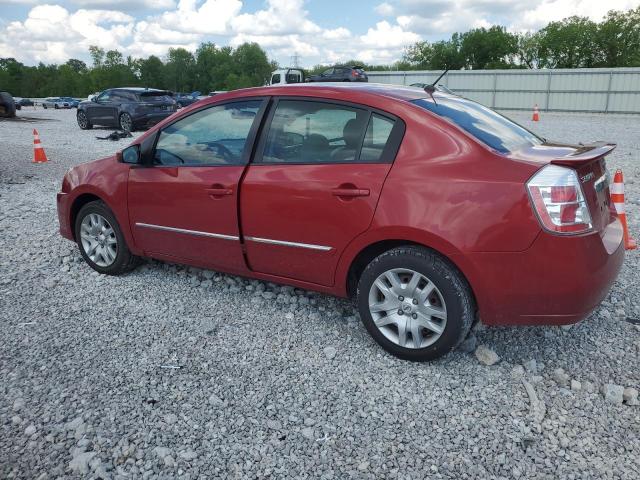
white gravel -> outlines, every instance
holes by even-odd
[[[491,367],[481,365],[472,353],[456,352],[433,364],[406,363],[384,353],[366,334],[349,302],[296,289],[152,261],[119,279],[98,275],[82,262],[75,246],[58,235],[55,199],[63,173],[71,166],[112,152],[128,143],[94,140],[110,130],[79,131],[72,111],[26,110],[18,115],[40,118],[36,122],[0,121],[0,427],[0,478],[379,478],[572,478],[587,479],[640,478],[640,407],[636,398],[640,383],[640,329],[624,319],[640,317],[637,251],[629,253],[623,270],[606,302],[587,320],[571,328],[476,328],[477,341],[501,359]],[[639,163],[640,117],[543,113],[541,123],[531,124],[528,114],[509,114],[549,138],[568,141],[607,139],[620,145],[608,162],[611,169],[624,167],[631,227],[638,238],[640,215]],[[50,162],[44,165],[32,165],[32,128],[37,127]],[[466,349],[473,352],[476,342],[473,338]]]

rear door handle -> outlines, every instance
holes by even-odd
[[[370,189],[346,188],[332,188],[332,195],[340,197],[356,197],[369,196],[370,194]]]

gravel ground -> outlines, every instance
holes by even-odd
[[[72,165],[108,154],[129,143],[94,140],[109,130],[79,131],[72,111],[23,110],[19,115],[37,120],[0,121],[0,462],[0,478],[398,478],[577,478],[581,479],[640,478],[640,411],[632,388],[640,389],[640,328],[624,320],[640,318],[637,251],[628,254],[622,273],[607,300],[590,318],[570,328],[478,328],[465,345],[468,354],[459,350],[432,364],[410,364],[387,355],[367,336],[350,302],[296,289],[153,261],[120,278],[100,276],[83,263],[75,246],[58,235],[55,199],[63,173]],[[632,230],[640,233],[640,190],[637,182],[640,116],[543,114],[541,123],[531,124],[528,114],[509,114],[546,137],[570,141],[608,139],[620,145],[609,161],[609,168],[624,167]],[[38,128],[50,163],[33,166],[31,128]]]

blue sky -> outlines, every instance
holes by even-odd
[[[534,30],[543,27],[546,23],[573,15],[583,15],[599,21],[609,8],[623,10],[639,6],[640,0],[454,0],[117,0],[66,0],[43,2],[32,0],[0,0],[0,57],[14,57],[27,64],[64,62],[69,58],[88,60],[88,45],[98,45],[106,49],[118,49],[126,55],[138,57],[154,54],[162,57],[170,47],[183,47],[193,51],[202,41],[213,41],[217,44],[236,46],[246,41],[255,41],[265,49],[270,57],[284,66],[289,64],[292,55],[298,54],[303,66],[334,63],[355,58],[370,63],[390,63],[401,58],[404,48],[420,40],[435,40],[447,38],[454,32],[500,24],[512,31]]]

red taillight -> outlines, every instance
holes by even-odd
[[[358,72],[354,71],[352,71],[352,77],[357,77],[359,76]]]
[[[564,234],[575,234],[587,232],[592,229],[592,223],[590,213],[583,194],[575,171],[571,169],[554,165],[549,165],[541,170],[526,183],[536,213],[542,226],[550,232]]]

